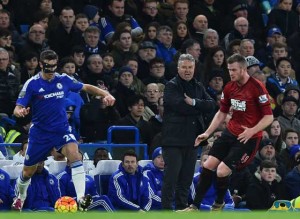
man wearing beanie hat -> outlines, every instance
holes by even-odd
[[[293,168],[287,175],[285,179],[285,183],[286,185],[287,191],[289,198],[289,200],[294,199],[300,196],[300,153],[300,145],[295,145],[290,148],[290,154],[291,158],[294,162],[295,166]]]
[[[246,57],[247,65],[247,71],[250,76],[251,76],[256,72],[260,70],[260,63],[258,59],[253,56],[248,56]]]
[[[164,165],[165,165],[162,153],[162,149],[161,147],[157,147],[152,154],[152,162],[146,165],[143,169],[143,171],[144,175],[148,177],[150,184],[150,186],[153,192],[152,197],[152,203],[151,210],[159,210],[162,208],[161,201],[161,191],[163,182],[164,170]]]
[[[292,96],[287,96],[283,98],[281,107],[282,111],[282,112],[280,116],[278,116],[278,120],[281,126],[283,132],[287,129],[291,128],[296,130],[300,130],[300,121],[299,119],[295,117],[298,107],[298,100],[296,99]]]
[[[254,174],[257,170],[263,160],[268,160],[276,163],[278,167],[277,168],[277,173],[282,177],[284,177],[286,173],[284,164],[276,153],[274,143],[271,139],[266,138],[261,141],[259,149],[254,159],[248,167],[251,174]]]
[[[90,25],[97,26],[98,24],[98,22],[100,18],[99,14],[99,10],[96,6],[92,5],[85,5],[83,9],[83,13],[88,17]]]

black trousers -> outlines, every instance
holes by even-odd
[[[180,146],[176,147],[172,146],[163,146],[162,150],[165,163],[164,175],[162,191],[162,209],[169,210],[173,209],[174,199],[175,194],[175,209],[178,210],[186,208],[188,204],[189,189],[192,182],[194,173],[195,165],[197,158],[197,148],[191,145],[187,145],[185,146]]]

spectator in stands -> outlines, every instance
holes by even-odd
[[[167,20],[166,24],[172,28],[174,28],[177,22],[181,21],[187,24],[189,23],[188,17],[187,17],[189,10],[189,1],[187,0],[175,0],[173,4],[173,15]]]
[[[298,30],[299,24],[298,14],[293,10],[292,9],[293,0],[279,0],[279,3],[277,8],[273,8],[268,16],[268,27],[276,25],[277,26],[282,30],[283,30],[283,36],[288,37]]]
[[[269,76],[275,73],[276,73],[276,63],[278,59],[284,57],[288,57],[288,49],[286,44],[284,43],[274,43],[272,47],[272,53],[271,57],[266,64],[266,66],[262,69],[267,76]]]
[[[259,149],[255,156],[255,157],[248,167],[251,174],[254,174],[258,169],[262,161],[267,160],[271,161],[277,164],[276,171],[277,169],[277,173],[281,178],[285,177],[286,172],[284,163],[283,162],[277,153],[276,154],[274,142],[270,139],[263,139],[260,144]]]
[[[60,21],[56,14],[54,12],[52,1],[53,0],[40,0],[39,3],[39,10],[42,12],[46,13],[48,16],[49,21],[48,24],[47,34],[47,38],[49,37],[49,33],[54,30],[58,26]]]
[[[140,26],[135,19],[131,16],[127,14],[124,14],[124,8],[125,0],[109,0],[108,11],[107,16],[101,18],[101,31],[102,37],[100,37],[106,41],[106,43],[109,43],[115,31],[115,29],[118,23],[125,21],[131,24],[131,33],[133,38],[136,38],[141,36],[143,32],[142,28]]]
[[[78,13],[80,14],[76,14],[75,19],[74,25],[77,29],[79,31],[82,33],[84,33],[89,26],[89,20],[87,16],[88,15],[86,15],[82,13]]]
[[[86,59],[85,52],[84,54],[85,48],[82,46],[74,46],[71,51],[71,58],[72,56],[75,62],[76,67],[76,71],[75,71],[79,76],[79,78],[76,78],[77,80],[82,81],[82,80],[85,76],[86,72],[85,73],[84,66],[83,68]]]
[[[11,205],[15,196],[11,183],[10,177],[7,172],[6,172],[0,168],[0,173],[1,177],[0,184],[0,212],[5,211],[11,210]]]
[[[207,18],[207,23],[209,23],[210,28],[217,30],[219,33],[220,27],[220,22],[222,19],[221,15],[221,11],[215,6],[216,1],[214,0],[204,0],[200,1],[194,0],[189,0],[191,6],[192,4],[192,6],[189,11],[189,18],[193,19],[197,16],[201,15]]]
[[[11,31],[10,31],[6,29],[0,29],[0,47],[5,48],[13,46],[11,45],[12,41],[12,35]]]
[[[98,54],[91,54],[87,59],[87,65],[86,74],[86,78],[83,78],[83,81],[86,81],[91,84],[97,86],[105,86],[106,89],[111,90],[113,87],[113,78],[103,73],[103,68],[102,57]]]
[[[122,159],[122,163],[119,165],[119,169],[111,176],[109,183],[109,188],[108,195],[114,206],[118,209],[122,210],[145,211],[149,211],[151,207],[152,203],[151,194],[151,190],[148,178],[142,174],[142,168],[138,164],[137,156],[135,152],[131,150],[124,152]]]
[[[106,53],[102,55],[103,61],[103,70],[104,74],[109,75],[107,76],[113,77],[113,78],[115,82],[115,73],[116,69],[114,68],[115,64],[114,58],[112,54],[113,53]]]
[[[191,33],[193,38],[196,40],[197,40],[201,47],[202,48],[204,47],[203,43],[203,39],[205,31],[208,29],[208,23],[207,18],[203,15],[200,14],[195,17],[193,21],[193,29]]]
[[[115,210],[111,203],[109,199],[106,195],[101,195],[101,196],[97,193],[95,181],[94,180],[92,176],[86,175],[85,178],[85,187],[86,187],[85,191],[85,195],[87,195],[88,194],[92,196],[93,201],[91,205],[89,206],[88,210],[100,210],[113,211]],[[64,171],[60,173],[56,176],[59,181],[59,187],[61,192],[61,196],[68,196],[73,197],[76,201],[76,193],[71,173],[71,169],[69,160],[67,160],[67,165]],[[81,153],[81,160],[83,159],[83,155]]]
[[[254,46],[254,41],[250,39],[245,39],[241,40],[241,43],[239,49],[240,51],[239,52],[242,56],[246,57],[249,56],[253,56],[255,51]]]
[[[259,169],[255,174],[252,181],[249,185],[247,190],[246,199],[246,205],[248,209],[255,210],[268,210],[273,204],[274,200],[284,200],[288,198],[285,191],[285,185],[282,183],[281,178],[276,175],[277,174],[276,167],[277,169],[277,164],[269,160],[266,160],[261,162]]]
[[[168,64],[171,62],[172,62],[173,58],[177,51],[173,46],[172,44],[173,38],[173,33],[172,29],[168,26],[160,26],[157,31],[157,43],[156,41],[157,50],[156,57],[158,57],[164,59],[165,63]]]
[[[138,46],[132,41],[131,32],[127,30],[123,30],[119,32],[114,34],[116,34],[117,39],[114,43],[113,41],[113,48],[111,52],[114,58],[115,66],[118,69],[123,66],[124,60],[128,57],[134,56],[138,49]]]
[[[17,75],[15,71],[10,68],[9,63],[9,55],[6,49],[0,48],[0,103],[1,101],[0,108],[0,113],[4,113],[11,117],[12,114],[14,105],[18,95],[20,82],[20,75]]]
[[[247,71],[250,76],[253,76],[254,73],[260,70],[260,64],[259,60],[252,55],[250,55],[245,57],[247,62]],[[253,48],[254,50],[254,47]]]
[[[143,117],[147,122],[153,116],[157,115],[158,113],[158,107],[157,109],[159,99],[161,95],[160,96],[159,89],[157,83],[150,83],[146,85],[144,96],[146,97],[145,104],[145,111],[143,115]]]
[[[292,160],[293,158],[296,164],[294,168],[288,173],[285,179],[285,182],[289,199],[294,199],[300,196],[300,187],[298,186],[300,182],[300,145],[295,145],[290,148],[290,156]]]
[[[149,180],[150,185],[151,189],[150,192],[152,200],[152,203],[151,210],[159,210],[162,208],[161,203],[161,191],[163,182],[164,170],[164,165],[165,165],[162,153],[162,147],[158,147],[153,151],[152,156],[152,162],[146,165],[143,169],[143,173]]]
[[[115,90],[113,90],[113,93],[116,99],[116,103],[115,105],[121,116],[122,117],[129,113],[128,105],[127,104],[128,98],[129,98],[135,95],[135,91],[132,89],[133,77],[133,73],[130,67],[125,66],[119,69],[119,76],[118,83]]]
[[[150,68],[149,64],[150,60],[151,60],[156,57],[157,51],[156,45],[153,42],[149,41],[144,41],[139,45],[139,49],[137,53],[138,55],[138,64],[139,68],[138,69],[137,77],[142,80],[148,76],[149,76],[149,68]]]
[[[174,32],[173,40],[173,44],[175,49],[177,50],[181,49],[183,42],[191,38],[188,28],[188,24],[182,21],[178,21],[173,28],[173,34]]]
[[[27,53],[26,51],[24,55],[23,53],[24,62],[23,60],[21,71],[21,84],[24,84],[30,78],[37,74],[39,70],[38,62],[39,54],[36,54],[38,53],[28,51]]]
[[[229,44],[232,40],[237,39],[253,39],[253,38],[249,33],[249,23],[247,19],[243,17],[239,17],[235,19],[234,24],[234,30],[230,32],[227,34],[226,35],[223,40],[223,45],[224,45],[227,50],[229,45]]]
[[[149,145],[151,143],[153,136],[150,124],[142,118],[145,110],[145,104],[144,97],[139,95],[134,95],[129,97],[128,97],[126,106],[127,104],[129,112],[128,114],[127,114],[122,118],[118,121],[117,120],[116,125],[123,126],[134,126],[138,128],[140,133],[140,142]],[[134,132],[129,130],[130,131],[121,130],[119,131],[115,131],[113,135],[113,142],[116,143],[134,143],[135,138],[134,137]]]
[[[28,35],[24,42],[24,44],[20,47],[20,51],[18,52],[20,61],[22,62],[26,61],[24,59],[24,54],[26,54],[28,52],[33,52],[37,54],[39,54],[43,51],[49,49],[49,47],[45,37],[45,31],[44,27],[39,24],[34,24],[34,25],[30,27]]]
[[[293,85],[298,85],[298,82],[291,77],[292,69],[291,61],[289,58],[284,57],[280,58],[276,61],[276,72],[269,77],[268,77],[266,86],[270,94],[275,100],[279,94],[284,93],[285,90],[288,86]]]
[[[219,36],[216,30],[209,28],[204,32],[203,41],[203,49],[201,53],[201,57],[200,59],[204,60],[206,56],[209,52],[209,50],[213,49],[214,48],[219,46]]]
[[[150,68],[150,72],[149,76],[144,79],[143,82],[146,86],[147,85],[151,83],[160,83],[165,84],[168,82],[165,78],[165,63],[163,59],[161,58],[154,58],[149,62]]]
[[[213,69],[219,69],[224,71],[224,84],[231,80],[230,79],[227,67],[226,57],[225,54],[225,50],[220,46],[216,46],[218,47],[211,48],[208,53],[205,59],[204,66],[204,72],[205,77],[203,83],[207,86],[208,86],[209,78],[211,77],[211,73]]]
[[[207,192],[199,207],[200,211],[205,210],[211,210],[211,206],[212,206],[217,195],[215,185],[216,182],[214,181]],[[199,180],[200,174],[202,171],[203,163],[207,160],[208,156],[208,154],[209,148],[207,151],[207,149],[203,151],[202,150],[200,161],[200,167],[194,175],[193,181],[190,187],[190,198],[193,200],[195,196],[195,186],[198,182]],[[224,199],[225,204],[224,209],[233,209],[234,207],[234,203],[229,190],[227,190]]]
[[[11,16],[10,12],[4,9],[0,9],[0,29],[4,29],[9,30],[12,34],[12,43],[14,47],[16,47],[22,44],[22,40],[23,41],[20,35],[13,24],[11,17]]]
[[[164,23],[163,22],[163,18],[158,11],[159,3],[158,1],[154,0],[145,0],[143,3],[142,11],[139,13],[140,15],[137,19],[140,25],[143,29],[147,26],[146,25],[152,22],[156,22],[160,24]]]
[[[267,132],[269,137],[272,141],[274,144],[275,149],[276,153],[280,153],[286,146],[282,138],[283,134],[280,124],[277,118],[274,118],[274,119],[270,126],[269,126],[265,129]]]
[[[283,138],[286,145],[286,148],[281,151],[279,155],[285,166],[286,170],[286,172],[288,172],[292,170],[296,164],[294,159],[290,157],[291,153],[291,149],[294,145],[298,145],[299,143],[299,133],[298,131],[294,129],[289,128],[285,130]]]
[[[205,92],[205,87],[194,78],[195,60],[191,54],[183,54],[179,57],[178,64],[178,75],[175,77],[166,85],[164,93],[164,116],[162,132],[162,145],[164,158],[166,166],[162,191],[162,209],[169,210],[173,209],[174,192],[175,194],[175,201],[177,210],[186,208],[188,203],[188,189],[192,182],[197,155],[197,150],[194,146],[194,140],[199,133],[204,130],[203,115],[214,110],[215,103],[211,97]],[[184,171],[181,171],[183,167]]]
[[[130,67],[133,73],[133,80],[132,87],[136,94],[144,95],[145,86],[143,82],[137,77],[139,66],[138,59],[135,57],[137,56],[127,57],[124,63],[126,66]]]
[[[209,75],[208,82],[208,86],[206,89],[209,95],[216,101],[217,101],[217,98],[218,94],[222,93],[223,88],[224,84],[224,73],[222,69],[212,69],[211,73]],[[215,114],[218,111],[214,111]]]
[[[95,27],[100,28],[98,23],[100,18],[99,12],[99,8],[93,5],[87,5],[89,4],[85,5],[83,9],[83,13],[87,16],[88,20],[90,26],[97,26]]]
[[[44,168],[44,161],[37,163],[37,169],[31,179],[31,182],[28,188],[26,201],[24,203],[23,207],[24,211],[28,210],[37,211],[54,211],[54,206],[57,199],[61,197],[61,192],[59,186],[58,180],[54,175],[50,174],[46,168]]]
[[[261,48],[257,50],[256,55],[259,60],[263,63],[265,64],[271,60],[272,60],[272,56],[273,44],[277,43],[281,43],[285,44],[286,42],[286,38],[282,35],[282,31],[277,27],[276,26],[268,29],[267,33],[266,44]]]
[[[100,147],[101,148],[97,148],[94,153],[93,159],[93,163],[95,167],[96,167],[99,161],[102,160],[110,160],[111,158],[111,156],[109,152],[106,148]]]
[[[48,14],[45,14],[47,13],[41,11],[37,11],[34,15],[33,20],[33,24],[38,24],[42,26],[46,32],[47,33],[49,21]]]
[[[76,45],[81,43],[82,39],[81,33],[77,31],[73,25],[75,20],[75,15],[73,9],[70,7],[65,7],[61,10],[59,18],[60,22],[58,26],[49,32],[49,38],[48,36],[50,48],[57,52],[60,58],[70,55],[72,47]]]
[[[85,31],[83,35],[84,41],[85,52],[85,56],[88,58],[90,55],[95,54],[99,54],[101,55],[107,52],[107,48],[100,40],[100,29],[94,26],[89,26]]]
[[[156,22],[152,22],[148,24],[147,25],[144,30],[145,37],[144,38],[145,41],[150,41],[154,42],[156,40],[157,32],[158,27],[159,29],[160,24]]]

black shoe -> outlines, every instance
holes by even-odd
[[[81,211],[87,211],[88,207],[92,204],[92,201],[93,203],[92,196],[88,194],[87,195],[81,198],[78,202],[78,210]]]

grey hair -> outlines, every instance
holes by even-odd
[[[215,33],[217,36],[219,41],[219,35],[217,31],[213,29],[209,28],[204,32],[203,39],[203,41],[206,40],[207,37],[209,33]]]
[[[194,57],[190,54],[181,54],[178,60],[178,64],[180,64],[184,61],[190,61],[194,63],[195,63],[195,61]]]
[[[7,53],[8,55],[8,51],[5,49],[1,47],[0,48],[0,53]]]
[[[91,62],[91,59],[94,58],[101,58],[102,61],[102,59],[101,55],[97,54],[93,54],[89,56],[87,60],[87,64],[88,66]]]

